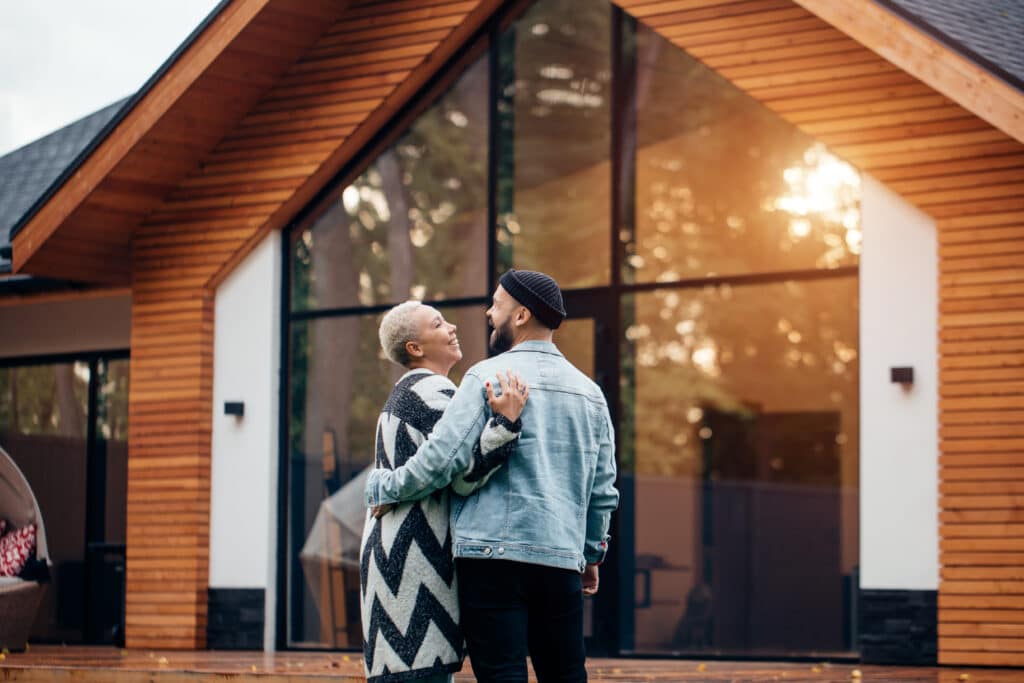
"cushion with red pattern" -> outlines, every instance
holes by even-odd
[[[34,548],[36,537],[36,530],[34,525],[29,525],[20,529],[14,530],[0,538],[0,577],[8,577],[17,576],[21,572],[31,555]]]

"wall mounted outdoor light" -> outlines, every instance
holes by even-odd
[[[898,383],[904,385],[912,385],[914,382],[914,372],[913,367],[890,367],[891,381],[893,383]]]

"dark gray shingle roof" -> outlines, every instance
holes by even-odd
[[[885,5],[917,24],[953,48],[1020,88],[1024,82],[1024,0],[879,0]]]
[[[100,132],[113,117],[127,100],[121,100],[68,125],[27,145],[0,157],[0,248],[10,245],[9,233],[11,229]],[[10,269],[10,261],[0,256],[0,273]]]

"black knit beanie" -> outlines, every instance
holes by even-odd
[[[533,271],[510,269],[500,279],[500,285],[514,298],[550,329],[557,329],[566,315],[560,289],[555,280],[545,274]]]

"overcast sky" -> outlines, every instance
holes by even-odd
[[[0,0],[0,156],[135,92],[150,77],[219,2],[215,0]]]

